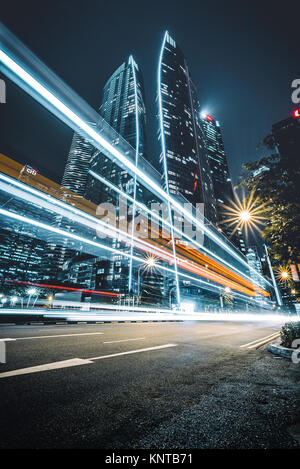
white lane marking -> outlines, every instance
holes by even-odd
[[[7,341],[24,340],[40,339],[51,338],[70,337],[79,336],[98,335],[102,335],[105,333],[100,332],[97,332],[93,333],[86,333],[68,334],[54,335],[42,336],[38,336],[14,338],[13,339],[9,338],[5,339],[0,339],[1,340]]]
[[[24,368],[6,372],[0,374],[0,378],[4,378],[13,376],[33,373],[69,367],[93,363],[92,361],[78,358],[73,359],[65,360],[32,367]]]
[[[240,346],[240,348],[243,348],[252,346],[256,346],[257,344],[269,339],[273,339],[272,338],[279,335],[280,333],[279,331],[268,336],[266,336],[262,338],[256,339],[256,340],[246,344]]]
[[[112,354],[96,357],[91,358],[88,360],[97,360],[114,357],[124,355],[134,354],[137,353],[149,351],[163,349],[177,346],[177,344],[166,344],[164,345],[151,347],[140,349],[124,352],[123,352]]]
[[[57,369],[70,367],[79,365],[90,364],[95,360],[97,360],[114,357],[123,355],[127,355],[132,354],[149,351],[163,349],[177,346],[177,344],[166,344],[164,345],[151,347],[140,349],[119,353],[106,355],[87,359],[83,359],[77,358],[56,362],[36,366],[27,368],[24,368],[16,370],[0,373],[0,378],[4,378],[13,376],[45,371],[48,371],[53,369]]]
[[[8,342],[9,341],[16,341],[16,339],[12,338],[2,338],[4,339],[0,339],[0,341]]]
[[[118,340],[112,341],[108,341],[102,342],[105,344],[109,344],[122,342],[133,341],[139,340],[143,340],[146,338],[142,337],[140,338],[134,338],[128,339]]]

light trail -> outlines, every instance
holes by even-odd
[[[180,230],[175,226],[173,228],[175,232],[179,234],[181,238],[185,238],[192,244],[196,246],[199,250],[207,252],[208,254],[212,256],[220,262],[224,264],[252,283],[253,283],[253,279],[244,273],[228,262],[221,258],[216,254],[211,251],[203,245],[198,243],[197,241],[190,237],[185,233]],[[133,202],[132,197],[127,194],[123,191],[98,174],[91,170],[88,171],[91,175],[126,199]],[[171,224],[166,220],[159,216],[156,212],[151,210],[145,205],[137,201],[136,200],[136,205],[161,223],[171,229]],[[264,282],[273,288],[273,286],[268,280],[264,278]]]
[[[200,228],[213,240],[220,246],[234,257],[248,269],[252,270],[265,281],[263,277],[243,259],[241,255],[236,252],[216,235],[202,222],[196,218],[157,184],[154,180],[141,170],[129,159],[111,143],[105,139],[102,135],[71,109],[44,86],[13,59],[9,56],[10,52],[8,47],[8,54],[4,50],[4,46],[0,51],[0,59],[4,65],[3,71],[6,75],[8,68],[10,78],[20,85],[19,81],[20,79],[26,84],[25,90],[61,119],[68,123],[75,131],[79,131],[94,141],[97,148],[106,150],[110,155],[118,160],[131,174],[136,175],[138,180],[144,185],[148,185],[159,197],[181,213],[185,217]],[[0,27],[2,37],[9,33],[2,24]],[[15,37],[15,42],[18,43]]]
[[[124,295],[114,292],[100,291],[88,289],[71,287],[57,285],[53,285],[40,283],[21,281],[9,279],[1,279],[2,282],[9,283],[19,284],[31,286],[36,286],[45,288],[49,288],[65,290],[70,291],[79,291],[85,293],[90,293],[113,297],[121,297]]]
[[[133,78],[134,84],[135,108],[136,130],[136,137],[135,160],[135,166],[138,167],[140,139],[139,124],[138,96],[137,90],[137,86],[135,68],[135,63],[131,55],[129,61],[132,67]],[[137,177],[135,173],[134,178],[134,193],[132,209],[132,218],[131,239],[130,254],[133,255],[133,250],[134,228],[134,222],[136,210],[136,197]],[[130,257],[129,270],[129,274],[128,287],[130,293],[132,289],[132,279],[133,261]]]
[[[64,237],[70,238],[89,245],[115,253],[130,258],[130,254],[88,239],[82,237],[74,234],[46,224],[40,222],[17,214],[4,209],[0,209],[0,214],[8,217],[22,222],[28,224],[38,227],[45,230],[53,232],[60,235]],[[222,291],[221,287],[212,285],[204,281],[183,273],[179,271],[179,275],[199,283],[208,285],[210,288],[214,287],[218,292]],[[174,270],[158,264],[158,268],[168,272],[174,274]],[[143,263],[143,259],[136,256],[132,256],[133,259],[139,262]],[[249,296],[249,294],[242,290],[242,292]],[[238,286],[233,287],[239,290]],[[253,301],[257,301],[254,298]],[[242,298],[245,300],[245,297]]]
[[[100,220],[77,209],[73,209],[73,207],[69,205],[52,198],[51,196],[46,196],[46,204],[44,208],[52,209],[51,202],[57,202],[59,206],[64,209],[61,214],[68,217],[71,215],[67,212],[76,213],[77,219],[73,217],[73,221],[75,220],[80,223],[91,227],[97,230],[100,224],[104,229],[105,233],[113,237],[115,233],[126,242],[129,234],[121,230],[106,224]],[[239,285],[241,279],[238,279],[238,285],[232,281],[225,278],[199,266],[178,256],[177,261],[179,266],[196,274],[212,280],[234,289],[253,296],[252,291],[244,288]],[[156,246],[155,247],[142,239],[134,237],[135,245],[138,248],[144,251],[154,254],[170,263],[173,263],[173,256],[164,250]],[[36,202],[37,204],[44,205],[39,201],[38,192],[30,188],[29,193],[35,192]],[[18,197],[22,200],[26,199],[26,194],[21,191],[17,193]],[[27,187],[22,183],[17,182],[18,186],[23,189]],[[5,182],[15,182],[5,176],[4,175]],[[222,274],[229,275],[224,268]],[[11,187],[8,188],[9,192],[12,193]],[[265,293],[262,289],[260,293],[265,294]],[[128,258],[133,260],[133,256]],[[251,283],[251,288],[253,288],[253,283]],[[205,262],[209,263],[208,258]],[[2,176],[0,173],[0,180]],[[84,219],[86,217],[88,221]]]
[[[283,324],[288,320],[290,322],[299,322],[299,316],[293,315],[267,314],[263,314],[259,311],[255,313],[211,313],[201,312],[187,313],[183,310],[179,310],[175,312],[168,310],[160,309],[150,310],[138,311],[137,309],[130,311],[124,308],[124,313],[116,311],[115,313],[102,313],[99,309],[99,313],[93,312],[89,314],[87,311],[56,310],[48,311],[31,309],[27,310],[19,309],[2,309],[0,315],[29,316],[34,315],[38,317],[51,318],[58,318],[73,321],[126,321],[130,320],[135,321],[168,321],[172,320],[183,321],[201,321],[224,322],[259,322],[263,323],[268,322]]]

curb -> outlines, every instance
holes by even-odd
[[[285,358],[291,359],[292,355],[295,350],[296,349],[287,348],[280,345],[281,341],[281,339],[276,340],[278,341],[272,343],[268,345],[267,350],[273,354],[281,356]]]
[[[138,324],[145,323],[158,323],[165,322],[163,323],[179,322],[183,322],[183,320],[156,320],[152,319],[146,320],[127,320],[114,320],[92,321],[57,321],[53,320],[41,322],[42,321],[31,321],[15,323],[0,323],[0,326],[17,325],[33,325],[31,326],[40,325],[81,325],[98,324],[96,325],[103,324],[114,324],[127,323],[125,324],[134,323]]]

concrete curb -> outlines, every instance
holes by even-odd
[[[285,358],[291,359],[292,355],[295,350],[296,349],[287,348],[280,345],[281,341],[281,339],[278,339],[278,340],[268,345],[267,350],[273,354],[281,356]]]
[[[114,320],[92,321],[57,321],[53,320],[41,322],[39,321],[27,321],[16,323],[0,323],[0,328],[1,326],[16,325],[33,325],[31,326],[40,325],[81,325],[98,324],[96,325],[103,324],[114,324],[127,323],[125,324],[134,323],[138,324],[145,323],[154,323],[169,322],[167,323],[174,322],[183,322],[183,320],[157,320],[153,319],[145,320],[127,320]]]

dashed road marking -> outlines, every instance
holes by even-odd
[[[143,340],[146,338],[142,337],[140,338],[133,338],[118,340],[112,341],[108,341],[102,342],[105,344],[110,344],[122,342],[132,341]]]
[[[53,338],[68,337],[81,336],[98,335],[102,335],[105,333],[101,332],[97,332],[93,333],[87,333],[67,334],[54,335],[42,336],[38,336],[26,337],[8,338],[0,339],[0,340],[7,341],[24,340],[43,339]]]
[[[80,365],[91,364],[96,360],[105,359],[119,356],[132,354],[150,351],[164,349],[177,346],[177,344],[163,344],[165,345],[156,346],[124,352],[106,355],[85,359],[75,358],[67,360],[50,363],[16,370],[0,373],[0,379],[14,376],[27,374],[51,370],[56,369],[66,368]]]

